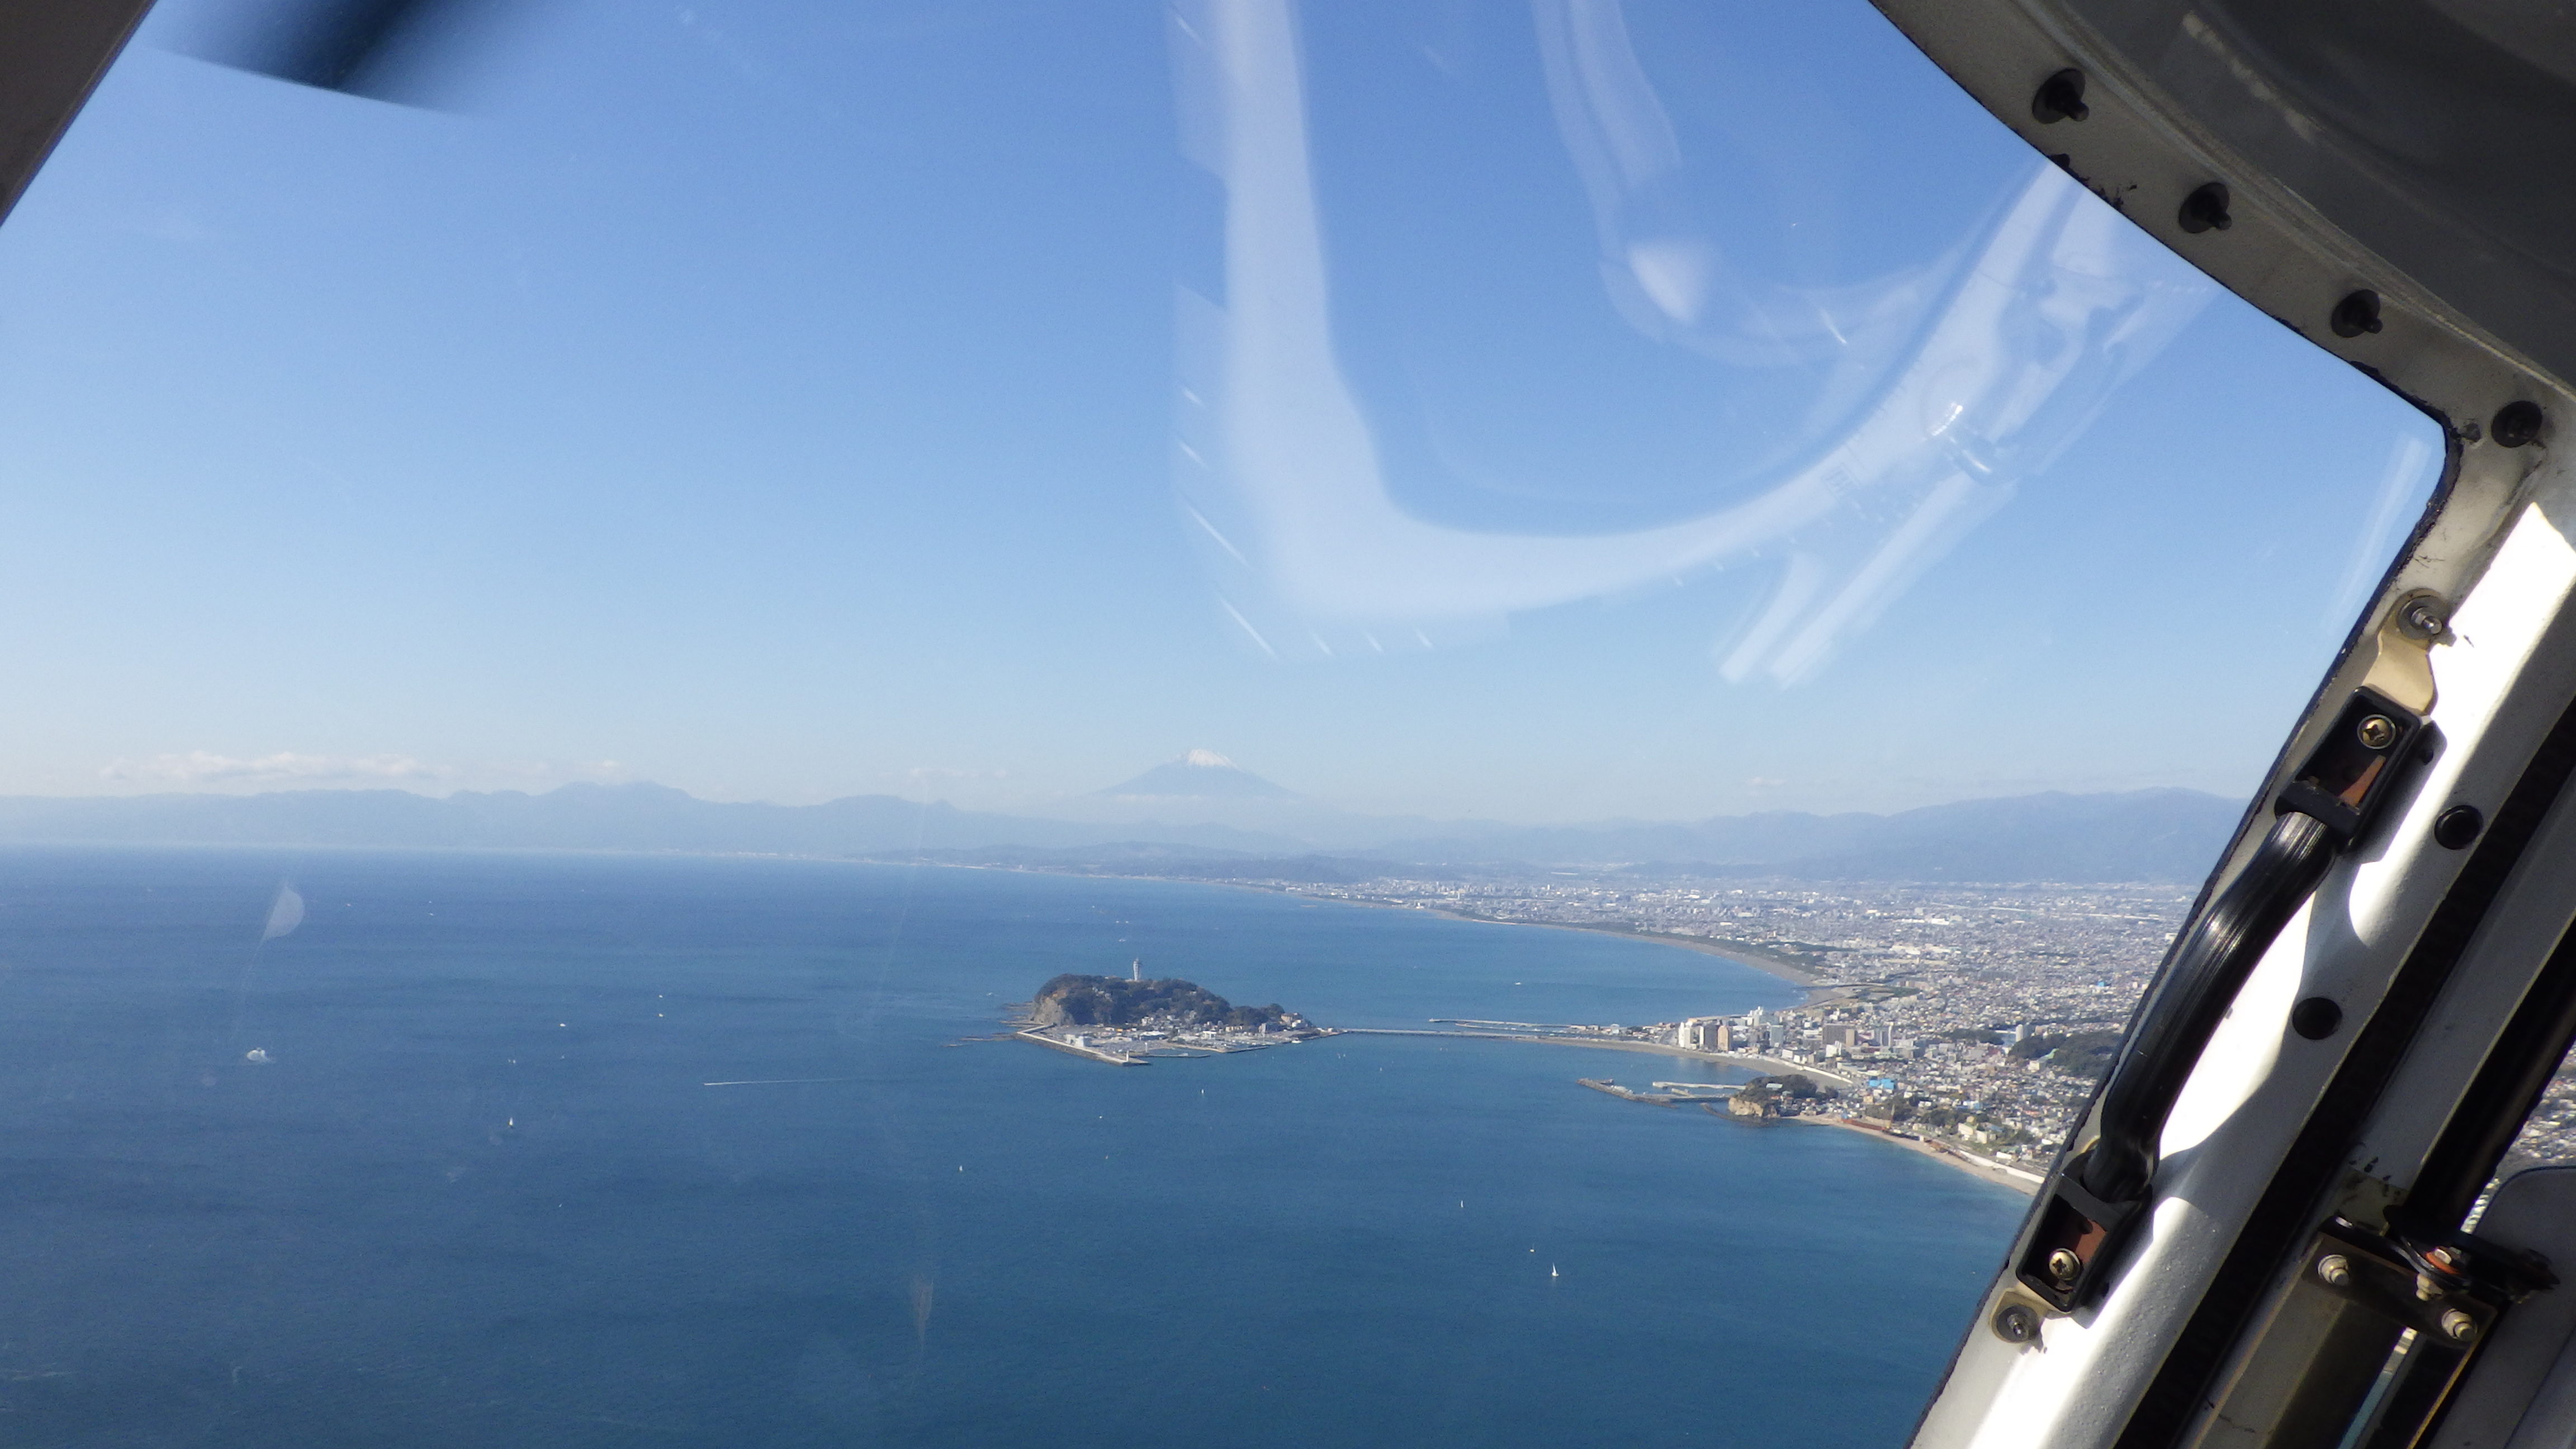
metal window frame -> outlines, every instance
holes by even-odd
[[[2507,193],[2502,177],[2576,204],[2576,151],[2553,147],[2561,116],[2576,117],[2576,85],[2549,92],[2567,56],[2503,57],[2486,73],[2462,69],[2453,0],[2401,0],[2360,21],[2309,0],[1876,0],[1885,14],[2005,125],[2220,284],[2432,415],[2449,439],[2444,483],[2331,667],[2197,905],[2194,918],[2246,867],[2294,761],[2306,758],[2372,663],[2375,631],[2418,590],[2443,599],[2457,636],[2433,651],[2441,754],[2365,847],[2340,861],[2250,976],[2186,1088],[2147,1219],[2098,1301],[2056,1313],[2013,1278],[2050,1196],[2044,1191],[1917,1430],[1915,1444],[2127,1449],[2293,1443],[2314,1429],[2278,1417],[2299,1378],[2251,1351],[2283,1312],[2315,1234],[2337,1215],[2377,1230],[2418,1191],[2457,1207],[2457,1182],[2418,1183],[2426,1164],[2454,1180],[2497,1143],[2497,1114],[2520,1111],[2529,1067],[2496,1054],[2545,1052],[2541,980],[2576,914],[2576,557],[2576,441],[2562,460],[2550,445],[2576,413],[2576,260],[2530,242],[2531,193]],[[2510,109],[2448,125],[2404,110],[2485,84],[2539,96],[2520,135]],[[2338,1001],[2346,1027],[2314,1044],[2287,1029],[2287,1006],[2310,994]],[[2319,55],[2361,74],[2419,78],[2355,106],[2312,66]],[[2432,823],[2454,803],[2476,804],[2492,822],[2469,850],[2435,844]],[[2390,137],[2487,151],[2429,161],[2391,149]],[[2496,425],[2512,404],[2539,408],[2536,439]],[[2370,28],[2442,40],[2413,57]]]

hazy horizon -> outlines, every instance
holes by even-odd
[[[708,804],[755,804],[794,809],[859,799],[886,799],[995,815],[1020,815],[1082,823],[1112,823],[1123,820],[1186,823],[1191,819],[1228,823],[1247,821],[1284,828],[1299,820],[1339,817],[1434,824],[1497,824],[1538,829],[1700,821],[1768,814],[1902,814],[1912,810],[2053,796],[2104,798],[2176,792],[2234,803],[2234,797],[2183,786],[2149,785],[2102,791],[2037,790],[1919,802],[1901,806],[1814,811],[1775,806],[1687,815],[1604,814],[1546,819],[1499,816],[1443,816],[1358,809],[1301,792],[1287,791],[1275,798],[1185,794],[1114,794],[1105,789],[1024,798],[1025,808],[1000,808],[960,801],[944,790],[862,790],[811,801],[705,795],[665,782],[633,777],[602,777],[527,784],[459,785],[438,788],[400,779],[249,783],[234,781],[231,788],[179,785],[51,794],[25,791],[0,798],[51,800],[106,800],[169,797],[239,799],[305,793],[350,794],[393,792],[431,800],[516,793],[536,798],[574,787],[635,788],[674,792]],[[1154,768],[1174,767],[1217,752],[1195,748]],[[1244,771],[1265,783],[1277,784],[1254,772]]]
[[[612,761],[578,764],[516,762],[477,768],[442,766],[399,756],[344,758],[292,754],[245,759],[211,755],[114,762],[87,787],[0,790],[0,794],[45,798],[117,798],[164,794],[243,796],[304,790],[397,790],[430,798],[507,791],[542,794],[569,784],[645,784],[672,788],[712,802],[808,805],[859,796],[888,796],[991,813],[1054,812],[1072,818],[1103,818],[1154,800],[1189,802],[1210,797],[1113,795],[1117,779],[1214,751],[1196,746],[1160,761],[1125,767],[1100,780],[1045,778],[1003,767],[980,771],[931,767],[881,771],[838,789],[735,794],[647,776]],[[2059,776],[1955,783],[1949,790],[1922,787],[1876,802],[1865,783],[1826,796],[1788,791],[1785,782],[1750,780],[1729,805],[1697,810],[1677,803],[1659,812],[1651,800],[1633,800],[1629,809],[1569,805],[1557,811],[1455,810],[1355,799],[1248,771],[1287,790],[1292,798],[1269,802],[1280,808],[1326,809],[1354,814],[1430,818],[1488,818],[1532,825],[1619,819],[1685,819],[1777,811],[1897,813],[1921,807],[2046,793],[2107,794],[2174,788],[2233,798],[2244,790],[2105,773],[2071,784]],[[1676,789],[1677,801],[1712,792]],[[1228,805],[1260,806],[1258,801],[1224,801]]]

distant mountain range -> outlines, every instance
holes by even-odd
[[[133,797],[0,797],[0,842],[557,849],[941,859],[1198,877],[1360,879],[1390,866],[1487,875],[1501,868],[1581,868],[1824,879],[2198,882],[2214,863],[2242,811],[2238,802],[2178,788],[2084,795],[2054,793],[1948,804],[1887,815],[1778,812],[1670,823],[1616,822],[1584,827],[1517,827],[1488,822],[1402,822],[1412,833],[1363,846],[1212,823],[1090,823],[982,813],[870,794],[809,806],[709,802],[663,786],[571,784],[543,794],[461,792],[441,799],[399,791],[300,791],[250,795],[170,794]],[[1240,770],[1178,761],[1159,770]],[[1338,817],[1342,831],[1370,817]]]
[[[2188,789],[2153,789],[2101,794],[2050,793],[1952,803],[1891,814],[1774,812],[1670,824],[1622,822],[1598,827],[1534,827],[1509,833],[1509,855],[1527,861],[1621,862],[1672,869],[1699,867],[1713,874],[1775,873],[1813,879],[1892,879],[2014,881],[2165,881],[2197,883],[2211,870],[2242,814],[2243,803]],[[1393,842],[1375,854],[1423,862],[1493,860],[1497,840],[1428,838]]]
[[[397,790],[307,790],[250,795],[166,794],[130,797],[0,797],[0,841],[549,849],[853,855],[1008,844],[1047,847],[1105,844],[1136,836],[1139,827],[1097,825],[980,813],[882,795],[855,796],[811,806],[710,802],[660,785],[573,783],[543,794],[459,792],[441,799]],[[1298,844],[1215,824],[1143,827],[1158,842],[1221,849],[1273,850]]]

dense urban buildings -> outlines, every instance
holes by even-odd
[[[2142,990],[2189,905],[2190,893],[2170,887],[1943,886],[1756,882],[1680,878],[1646,881],[1587,879],[1457,881],[1392,877],[1354,885],[1277,884],[1304,894],[1504,921],[1608,929],[1682,941],[1794,973],[1815,988],[1804,1008],[1624,1028],[1622,1034],[1683,1049],[1761,1057],[1820,1069],[1841,1094],[1810,1109],[1892,1120],[1926,1135],[1955,1138],[2007,1162],[2046,1163],[2069,1132]]]

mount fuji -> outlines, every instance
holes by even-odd
[[[1236,765],[1225,756],[1203,749],[1192,749],[1183,756],[1156,766],[1127,781],[1095,793],[1107,797],[1144,797],[1206,799],[1298,799],[1296,794]]]

